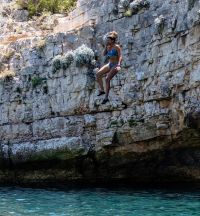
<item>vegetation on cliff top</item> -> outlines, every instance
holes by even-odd
[[[17,0],[17,4],[23,9],[27,9],[29,13],[30,18],[31,17],[35,15],[40,15],[42,12],[47,11],[51,12],[52,13],[68,13],[75,5],[77,0]]]

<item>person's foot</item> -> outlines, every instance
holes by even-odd
[[[104,101],[103,99],[102,104],[104,104],[108,102],[110,100],[108,98],[104,98]]]
[[[105,94],[105,92],[103,91],[98,91],[100,92],[96,95],[99,96]]]

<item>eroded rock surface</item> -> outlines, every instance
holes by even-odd
[[[149,0],[150,6],[141,10],[130,16],[126,16],[124,9],[119,7],[119,1],[110,0],[94,1],[79,0],[76,8],[69,16],[58,19],[58,23],[53,32],[46,35],[34,34],[29,38],[19,37],[0,45],[1,70],[11,70],[16,73],[15,77],[0,80],[0,135],[1,161],[0,182],[19,182],[23,183],[38,182],[65,182],[82,180],[93,181],[110,181],[127,179],[131,182],[168,181],[200,181],[200,114],[200,80],[199,65],[200,29],[199,2],[172,0]],[[99,60],[102,66],[105,60],[101,57],[103,35],[112,30],[119,32],[119,42],[122,46],[123,58],[122,70],[114,77],[111,84],[110,100],[106,105],[101,105],[103,97],[96,97],[97,84],[95,80],[95,67],[77,67],[73,65],[65,70],[61,69],[55,73],[52,72],[52,61],[54,57],[75,49],[84,43],[99,54]],[[162,27],[158,29],[155,23],[155,19],[162,15],[164,17]],[[16,15],[16,20],[26,23],[24,11]],[[39,80],[37,85],[32,85],[35,78]]]

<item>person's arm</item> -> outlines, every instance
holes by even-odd
[[[105,46],[103,53],[104,56],[108,55],[107,54],[107,46]]]
[[[122,57],[121,49],[119,45],[116,45],[116,49],[118,53],[119,58],[117,66],[121,67]]]

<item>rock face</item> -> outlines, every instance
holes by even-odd
[[[12,71],[16,74],[13,78],[8,77],[0,80],[0,183],[60,182],[81,181],[113,181],[117,180],[135,182],[200,181],[200,72],[200,55],[199,51],[200,43],[200,5],[199,1],[159,0],[150,0],[148,6],[137,11],[127,17],[127,9],[120,6],[120,2],[116,0],[79,0],[76,8],[67,18],[60,18],[54,32],[42,37],[37,35],[27,38],[19,37],[12,41],[8,40],[6,44],[0,42],[0,49],[1,72]],[[117,31],[119,35],[119,42],[122,47],[123,59],[122,69],[113,79],[111,83],[110,102],[101,106],[102,96],[96,97],[97,84],[95,80],[95,71],[93,67],[77,67],[73,63],[69,68],[52,72],[52,61],[55,56],[64,54],[70,50],[74,50],[84,43],[94,50],[99,56],[99,60],[102,66],[105,60],[101,57],[103,36],[108,32],[113,30]],[[23,15],[27,16],[26,12],[22,11],[17,18],[21,23],[25,22]],[[76,25],[78,19],[83,21],[81,25]],[[87,17],[84,23],[82,17]],[[62,26],[66,20],[66,27]]]

